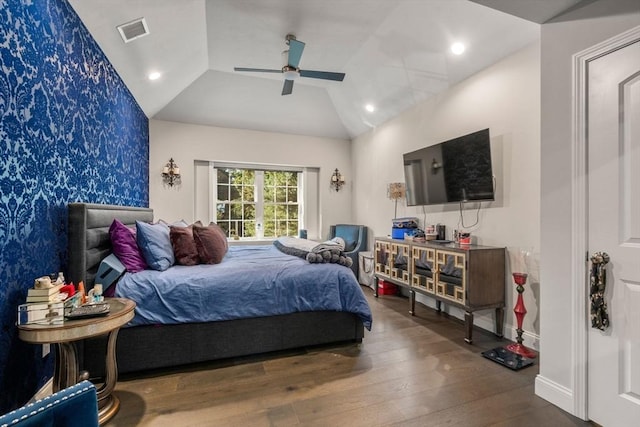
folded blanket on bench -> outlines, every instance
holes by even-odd
[[[337,263],[347,267],[351,267],[353,260],[343,253],[345,245],[344,240],[339,237],[320,243],[318,243],[304,239],[289,237],[281,237],[274,241],[274,246],[284,253],[305,259],[311,263]]]

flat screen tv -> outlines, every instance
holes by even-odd
[[[492,167],[489,128],[430,146],[403,155],[407,205],[412,206],[474,201],[487,201],[494,200],[494,181]]]

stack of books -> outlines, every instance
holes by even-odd
[[[18,306],[18,325],[29,324],[58,324],[64,322],[64,316],[65,300],[68,294],[60,292],[64,284],[57,284],[50,288],[42,289],[28,288],[26,303]]]
[[[28,292],[26,301],[27,303],[44,302],[57,302],[61,301],[65,299],[67,295],[65,294],[61,294],[60,290],[64,284],[57,284],[50,288],[42,289],[38,289],[32,288],[28,289]]]
[[[47,325],[58,324],[62,324],[64,320],[64,312],[65,306],[63,301],[53,302],[29,303],[18,305],[18,325],[33,324],[42,324]]]

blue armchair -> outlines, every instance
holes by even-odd
[[[97,395],[95,386],[90,381],[83,381],[79,383],[17,409],[4,415],[0,416],[0,426],[19,427],[99,427],[98,416]]]
[[[359,264],[358,256],[359,252],[367,250],[367,227],[363,225],[338,224],[330,226],[330,234],[329,238],[340,237],[345,241],[345,247],[344,254],[353,260],[351,268],[357,279]]]

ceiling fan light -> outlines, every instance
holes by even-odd
[[[299,75],[298,71],[292,70],[288,70],[283,72],[284,78],[286,80],[296,80],[299,76]]]

